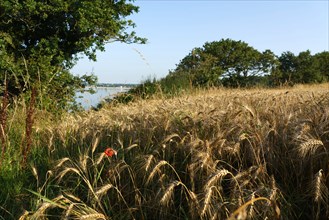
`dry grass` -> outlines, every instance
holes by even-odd
[[[67,115],[59,124],[40,131],[45,138],[43,143],[49,143],[49,153],[54,160],[59,159],[53,166],[54,179],[60,188],[59,193],[64,191],[79,198],[89,209],[76,209],[75,216],[87,218],[98,214],[100,219],[269,219],[323,219],[329,217],[328,196],[329,178],[328,156],[329,140],[329,84],[319,86],[297,87],[293,88],[240,90],[216,89],[202,91],[172,99],[162,99],[142,100],[126,105],[109,106],[98,111],[92,111],[77,115]],[[103,152],[108,146],[118,150],[118,159],[104,157]],[[62,215],[75,208],[67,202]]]

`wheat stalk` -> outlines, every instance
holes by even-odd
[[[80,176],[81,174],[79,170],[75,168],[67,167],[69,168],[66,168],[58,174],[57,178],[59,183],[60,181],[61,183],[62,178],[69,172],[72,172],[78,174]]]
[[[264,201],[270,202],[270,200],[264,197],[259,197],[250,200],[244,204],[234,211],[228,219],[229,220],[242,219],[246,219],[247,217],[247,215],[246,208],[250,205],[257,201],[266,200]]]
[[[299,145],[298,152],[301,157],[304,158],[308,155],[310,155],[314,154],[319,147],[323,146],[323,142],[321,140],[315,139],[310,139],[305,142]]]
[[[97,197],[101,197],[109,190],[114,186],[111,184],[107,184],[103,186],[101,188],[95,192],[95,194]]]
[[[271,186],[272,184],[271,189],[271,193],[269,199],[270,201],[275,202],[276,200],[278,188],[277,189],[276,182],[274,176],[271,176]]]
[[[32,173],[35,178],[37,182],[37,186],[39,186],[39,179],[37,170],[34,165],[33,167],[32,165]]]
[[[29,218],[29,214],[30,214],[28,211],[24,210],[23,216],[22,214],[18,220],[29,220],[32,218]]]
[[[256,115],[254,111],[251,107],[247,105],[243,105],[243,106],[250,114],[253,118],[255,118],[255,114]]]
[[[193,202],[190,204],[195,204],[196,208],[199,209],[199,205],[198,201],[197,196],[193,191],[189,191],[189,195],[192,201]],[[194,205],[190,206],[193,207],[193,206]]]
[[[220,179],[228,174],[232,174],[228,171],[229,170],[223,169],[221,170],[220,170],[213,176],[208,180],[204,187],[204,189],[207,189],[215,184],[215,182],[219,181]]]
[[[194,163],[190,164],[189,163],[187,170],[188,168],[189,175],[191,186],[192,191],[195,191],[195,176],[196,172],[195,170],[196,164]]]
[[[324,181],[323,180],[323,171],[321,168],[317,173],[315,177],[314,186],[315,184],[314,191],[314,201],[318,203],[319,203],[324,200],[326,199],[324,198],[328,196],[328,190]]]
[[[212,186],[208,188],[207,189],[207,193],[206,191],[203,207],[201,212],[201,216],[205,216],[206,213],[209,207],[210,203],[213,190],[216,187]]]
[[[180,184],[182,183],[178,181],[173,181],[173,182],[169,184],[170,185],[166,188],[165,192],[160,200],[160,204],[167,206],[168,206],[170,200],[171,200],[174,189],[174,188]]]
[[[156,173],[158,173],[160,168],[165,165],[168,165],[168,162],[166,161],[162,160],[158,162],[151,172],[146,182],[147,185],[151,180],[152,180]]]
[[[252,218],[254,215],[254,202],[252,202],[250,206],[249,212],[249,216]],[[255,192],[253,192],[251,196],[251,201],[254,201],[255,197]]]
[[[104,159],[106,154],[104,153],[100,153],[97,160],[96,161],[96,165],[99,165],[103,159]]]
[[[96,138],[94,138],[92,146],[92,153],[94,153],[99,143],[100,138],[99,137],[98,135]]]
[[[66,157],[61,159],[57,162],[57,164],[54,168],[56,169],[60,167],[67,161],[71,161],[70,158]]]
[[[86,173],[88,172],[87,165],[87,164],[89,157],[86,152],[85,154],[81,154],[79,158],[79,162],[81,170],[85,172]]]
[[[140,146],[137,144],[133,144],[131,145],[124,150],[127,152],[134,148]]]
[[[78,219],[85,220],[106,220],[106,218],[103,214],[97,213],[95,214],[88,214],[80,216],[80,218]]]
[[[145,171],[148,171],[149,168],[153,159],[154,159],[154,155],[149,155],[145,165]]]
[[[46,210],[50,208],[55,207],[52,203],[46,202],[44,202],[31,217],[33,219],[39,219],[45,215]]]
[[[72,194],[68,193],[64,193],[66,197],[67,197],[74,200],[74,201],[82,203],[80,202],[82,202],[80,198],[77,197]]]
[[[73,203],[71,204],[70,204],[65,213],[65,218],[68,219],[73,209],[75,204]]]

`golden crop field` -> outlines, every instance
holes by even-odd
[[[272,89],[215,89],[196,91],[191,94],[169,99],[159,98],[109,106],[97,111],[91,111],[80,114],[70,114],[62,118],[60,122],[45,126],[35,126],[36,134],[40,137],[38,147],[46,148],[50,163],[49,169],[41,171],[36,167],[31,166],[31,171],[38,182],[37,187],[32,190],[35,195],[35,210],[27,210],[21,219],[50,219],[55,216],[70,219],[324,219],[329,217],[328,189],[329,183],[329,84],[322,84],[313,86],[297,86],[292,88]],[[117,157],[107,155],[103,152],[109,147],[117,152]]]

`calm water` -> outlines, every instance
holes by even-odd
[[[76,101],[80,103],[84,109],[89,109],[93,106],[96,107],[100,102],[106,98],[112,97],[116,94],[121,92],[125,92],[129,90],[131,88],[129,87],[98,87],[94,90],[97,92],[93,94],[87,93],[88,92],[82,93],[78,92],[76,95]]]

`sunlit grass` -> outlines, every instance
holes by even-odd
[[[328,190],[329,104],[329,84],[312,86],[301,86],[293,88],[269,89],[213,89],[194,91],[172,99],[159,98],[140,100],[126,104],[108,105],[98,111],[90,111],[78,114],[68,114],[52,123],[44,123],[36,118],[32,153],[29,159],[29,168],[24,171],[16,171],[28,180],[16,180],[17,184],[22,184],[20,190],[12,194],[17,199],[29,204],[16,209],[22,219],[72,218],[95,219],[276,219],[319,219],[328,218]],[[117,151],[117,157],[108,156],[103,152],[110,147]],[[0,206],[12,213],[9,203],[2,199]]]

